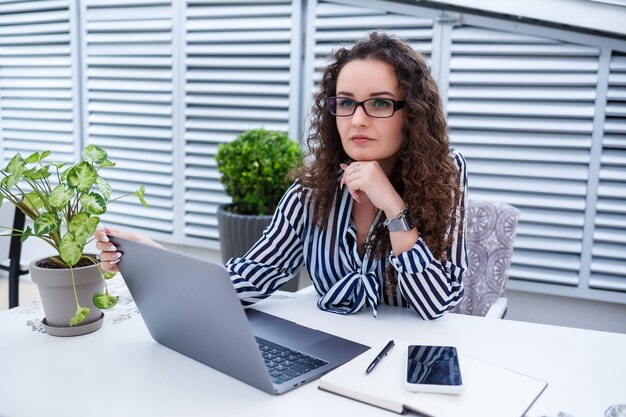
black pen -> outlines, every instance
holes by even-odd
[[[375,367],[382,358],[387,355],[387,354],[394,345],[394,341],[390,340],[377,356],[374,359],[368,367],[365,374],[369,374]]]

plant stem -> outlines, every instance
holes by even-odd
[[[69,268],[71,273],[72,283],[77,308],[80,308],[80,305],[78,300],[76,287],[75,283],[75,279],[73,269],[71,266]]]
[[[68,265],[64,262],[62,260],[58,259],[53,256],[52,256],[48,258],[50,259],[50,260],[60,266],[64,267],[69,267],[70,271],[71,269],[72,276],[72,280],[74,280],[73,276],[73,272],[72,267]]]
[[[103,281],[105,289],[105,292],[108,296],[108,286],[106,280],[102,274],[101,272],[101,278]],[[83,257],[89,260],[95,265],[99,265],[100,262],[99,262],[95,259],[85,255]]]
[[[130,194],[123,195],[113,199],[109,200],[108,203],[124,198],[132,195],[132,193],[128,193]]]

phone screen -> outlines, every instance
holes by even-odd
[[[440,385],[462,385],[461,376],[458,357],[456,348],[451,346],[431,346],[409,345],[408,350],[407,382],[411,384]]]

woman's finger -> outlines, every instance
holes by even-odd
[[[358,184],[358,179],[351,179],[345,182],[348,188],[348,192],[349,192],[353,199],[359,203],[362,203],[363,199],[362,198],[363,192],[360,188]]]
[[[109,242],[109,239],[103,227],[102,226],[98,226],[98,228],[95,233],[95,237],[98,242]]]
[[[120,252],[110,251],[112,252],[101,252],[100,254],[100,258],[102,262],[110,262],[117,263],[121,257],[122,256]]]
[[[118,249],[110,242],[104,242],[100,241],[96,243],[96,248],[101,251],[115,251]]]

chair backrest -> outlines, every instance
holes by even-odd
[[[464,277],[465,294],[463,299],[452,311],[457,313],[484,316],[495,301],[503,295],[508,277],[516,228],[520,214],[518,209],[505,203],[485,201],[470,200],[466,207],[465,218],[467,224],[466,239],[468,259],[468,267]]]
[[[4,226],[0,230],[0,263],[10,258],[11,237],[6,236],[12,234],[12,230],[7,229],[13,227],[15,211],[16,210],[14,205],[7,201],[4,201],[0,207],[0,226]]]
[[[9,308],[17,307],[19,300],[19,276],[28,273],[28,268],[23,268],[20,261],[22,245],[20,235],[11,236],[14,230],[23,230],[25,222],[25,215],[11,203],[5,200],[0,208],[0,226],[5,227],[0,230],[0,269],[8,271],[9,279],[8,287],[9,303]]]

